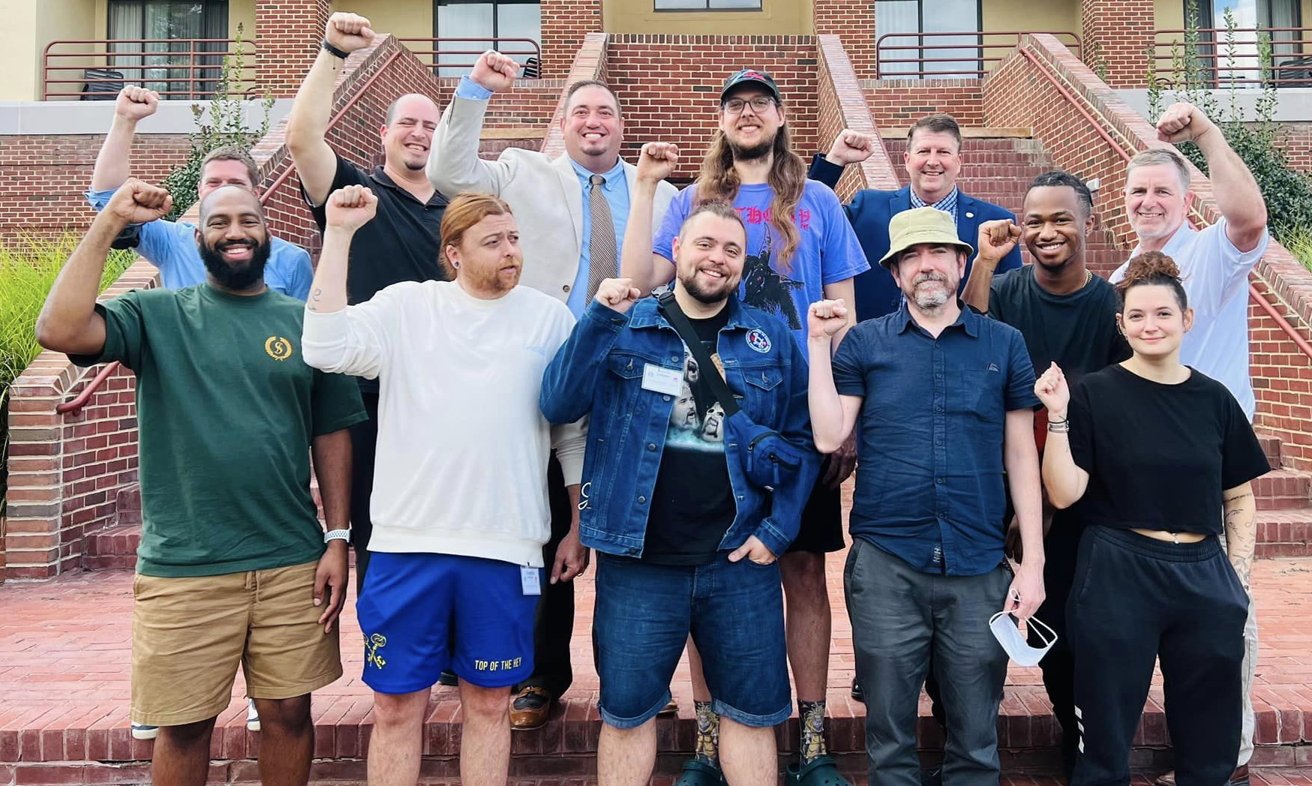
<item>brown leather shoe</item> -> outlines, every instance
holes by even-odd
[[[662,709],[658,711],[658,716],[664,717],[677,715],[678,711],[678,703],[672,698]]]
[[[539,728],[545,725],[555,699],[550,695],[546,689],[539,686],[528,686],[518,693],[511,703],[510,718],[512,730],[530,730]]]
[[[1241,765],[1235,769],[1228,781],[1228,786],[1250,786],[1250,781],[1248,765]],[[1176,779],[1174,771],[1170,771],[1157,778],[1154,782],[1157,786],[1176,786]]]

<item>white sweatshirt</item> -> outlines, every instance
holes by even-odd
[[[584,421],[552,429],[537,406],[543,371],[571,331],[574,320],[564,303],[521,285],[498,300],[474,299],[454,282],[400,282],[378,292],[370,301],[332,313],[306,312],[302,344],[306,363],[321,370],[380,380],[377,452],[370,510],[374,526],[370,551],[439,553],[488,558],[541,568],[542,548],[550,533],[546,475],[550,449],[555,446],[567,485],[580,483],[585,445]]]

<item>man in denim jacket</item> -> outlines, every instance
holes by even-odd
[[[599,707],[604,722],[597,760],[601,783],[641,783],[650,779],[656,752],[655,716],[670,699],[669,683],[690,632],[700,650],[721,724],[721,765],[730,784],[758,784],[777,780],[774,727],[791,714],[780,581],[775,561],[797,534],[801,513],[819,467],[815,454],[771,490],[752,485],[708,376],[722,373],[746,417],[802,446],[810,439],[806,399],[807,365],[787,326],[767,313],[740,303],[735,295],[742,273],[747,233],[732,207],[714,202],[694,209],[674,242],[676,273],[674,296],[717,368],[700,368],[654,297],[644,299],[629,279],[606,280],[545,373],[540,401],[543,414],[555,424],[591,414],[579,527],[582,544],[598,550],[594,635],[601,686]]]

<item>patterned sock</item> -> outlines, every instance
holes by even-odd
[[[719,717],[712,709],[712,703],[708,701],[694,701],[697,728],[694,750],[694,758],[718,768]]]
[[[800,764],[804,766],[816,759],[827,754],[827,748],[824,736],[824,724],[826,705],[825,701],[810,702],[798,700],[799,716],[800,740]]]

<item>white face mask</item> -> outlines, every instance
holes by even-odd
[[[1044,646],[1040,648],[1031,647],[1019,630],[1016,621],[1006,612],[999,612],[990,618],[989,627],[994,637],[1007,653],[1011,660],[1022,666],[1029,667],[1036,666],[1056,642],[1057,637],[1054,631],[1035,617],[1030,617],[1027,623],[1038,635]]]

